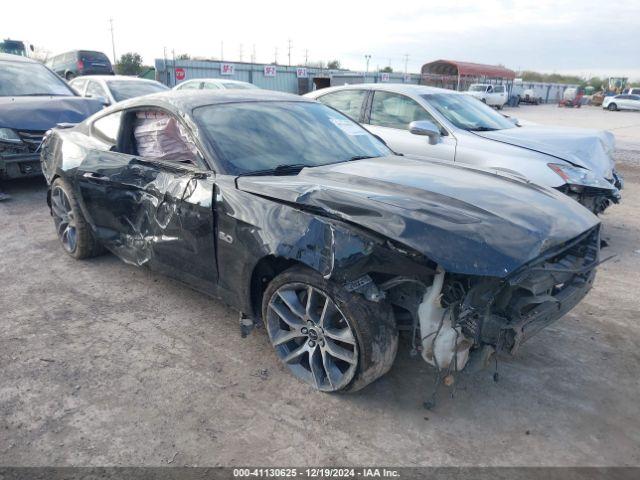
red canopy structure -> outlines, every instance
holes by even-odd
[[[515,77],[515,72],[502,66],[488,65],[469,62],[446,60],[441,59],[423,65],[421,72],[422,80],[423,84],[458,90],[466,90],[471,83],[505,83],[512,82]]]

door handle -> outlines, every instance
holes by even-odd
[[[94,180],[105,181],[109,180],[109,177],[105,176],[92,172],[85,172],[82,177],[92,179]]]

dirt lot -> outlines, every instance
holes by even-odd
[[[500,381],[494,384],[491,372],[461,379],[453,397],[443,389],[437,409],[429,412],[421,407],[432,386],[435,374],[420,360],[411,358],[403,347],[392,372],[360,393],[344,396],[315,393],[297,381],[280,366],[262,329],[241,340],[236,314],[223,305],[147,271],[124,265],[112,255],[78,263],[65,255],[59,246],[45,204],[45,186],[43,181],[15,182],[5,186],[14,199],[0,204],[0,465],[342,465],[640,465],[640,354],[637,347],[640,334],[640,114],[604,112],[594,108],[575,110],[531,106],[510,110],[515,116],[537,122],[611,127],[624,143],[618,153],[619,167],[627,178],[623,205],[612,207],[602,218],[610,246],[604,252],[618,257],[601,266],[594,289],[580,306],[524,346],[519,357],[500,359]]]

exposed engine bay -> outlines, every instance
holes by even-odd
[[[439,266],[429,286],[416,279],[398,277],[380,285],[388,302],[394,306],[399,328],[411,331],[416,351],[420,351],[423,359],[439,371],[448,374],[461,371],[469,364],[473,363],[472,369],[486,367],[493,353],[504,351],[514,354],[525,341],[572,309],[591,289],[595,276],[595,268],[599,262],[599,226],[558,248],[553,249],[503,279],[454,274],[448,274]]]

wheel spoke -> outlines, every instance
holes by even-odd
[[[357,358],[355,356],[353,352],[341,347],[331,340],[326,339],[325,344],[325,349],[329,355],[333,357],[346,362],[353,365],[357,362]]]
[[[314,349],[310,351],[309,358],[309,362],[311,371],[314,381],[316,388],[320,389],[324,383],[324,378],[326,374],[322,357],[322,354],[318,348],[314,348]]]
[[[288,330],[290,331],[281,330],[275,337],[272,342],[274,346],[278,346],[288,342],[296,338],[299,338],[303,336],[298,329]]]
[[[59,237],[62,238],[63,236],[63,235],[68,227],[68,225],[66,222],[62,221],[60,221],[57,228]]]
[[[52,209],[54,213],[57,217],[62,218],[65,214],[63,207],[57,195],[56,196],[52,196]]]
[[[281,290],[277,292],[282,301],[286,304],[290,311],[300,318],[304,318],[305,314],[305,309],[302,305],[295,291],[291,290]]]
[[[313,321],[317,323],[319,320],[316,311],[318,307],[319,303],[319,297],[323,296],[322,294],[313,288],[314,287],[309,286],[307,290],[306,311],[306,315]],[[325,299],[325,306],[326,304],[326,297]]]
[[[321,349],[322,355],[323,365],[325,372],[327,378],[331,387],[335,388],[334,386],[339,383],[340,377],[342,374],[336,366],[331,357],[327,354],[326,349]]]
[[[299,318],[283,305],[272,302],[270,308],[288,325],[293,329],[299,329],[303,324],[302,320]]]
[[[324,331],[325,335],[330,338],[338,341],[350,344],[355,345],[356,341],[350,328],[346,327],[347,328],[341,329],[325,328]]]
[[[330,321],[332,316],[339,312],[333,301],[327,298],[325,303],[318,323],[322,328],[326,329]]]
[[[286,363],[290,363],[294,360],[299,358],[302,355],[307,352],[308,352],[308,348],[306,343],[304,343],[288,353],[282,360]]]

